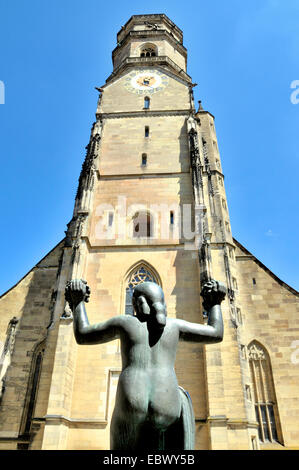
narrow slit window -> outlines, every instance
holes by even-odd
[[[152,215],[146,212],[137,212],[133,218],[133,238],[137,238],[139,237],[143,238],[152,237],[153,235],[153,227],[154,227]]]
[[[149,137],[149,127],[147,126],[145,126],[145,136],[146,138]]]
[[[147,154],[142,154],[142,166],[146,166],[147,164]]]
[[[170,211],[170,224],[173,225],[174,223],[174,212],[172,211]]]
[[[113,224],[113,220],[114,216],[113,212],[109,212],[108,217],[108,225],[110,228]]]
[[[240,308],[237,308],[237,320],[239,324],[242,324],[242,314]]]
[[[150,105],[150,99],[149,97],[145,97],[144,100],[144,109],[149,109]]]
[[[252,281],[253,285],[256,285],[256,279],[254,278],[252,278]]]

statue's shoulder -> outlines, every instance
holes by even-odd
[[[180,330],[183,324],[185,324],[185,320],[183,320],[179,318],[168,318],[167,316],[167,323],[168,327],[174,330],[175,329]]]
[[[167,317],[166,323],[169,328],[177,328],[179,326],[179,322],[180,320],[176,318],[171,318]]]
[[[138,321],[136,317],[131,315],[119,315],[115,317],[114,316],[115,321],[119,326],[128,327],[135,324]]]

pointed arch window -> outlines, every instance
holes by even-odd
[[[139,266],[134,269],[128,277],[126,287],[125,310],[125,314],[129,315],[133,315],[134,311],[132,303],[132,299],[134,288],[138,285],[144,282],[154,282],[160,285],[159,280],[158,282],[158,277],[149,267],[144,264],[140,264]]]
[[[30,432],[32,421],[33,414],[36,401],[36,398],[39,380],[43,356],[43,352],[39,352],[37,356],[36,356],[33,374],[32,377],[31,390],[29,400],[25,425],[24,434],[28,434]]]
[[[279,419],[272,373],[269,355],[263,346],[254,340],[248,347],[248,351],[250,370],[254,393],[254,403],[257,423],[259,423],[259,438],[261,442],[279,442]]]
[[[21,427],[21,433],[25,441],[17,447],[24,450],[29,448],[32,437],[32,425],[38,393],[40,379],[43,359],[45,347],[44,341],[35,347],[32,360],[30,374],[27,389],[24,409],[23,410],[22,422]]]

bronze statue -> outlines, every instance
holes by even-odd
[[[117,389],[115,406],[111,423],[111,450],[139,451],[177,449],[194,449],[194,420],[190,396],[178,385],[174,369],[177,345],[179,340],[208,344],[220,342],[223,338],[223,323],[220,303],[225,299],[226,290],[223,285],[213,280],[206,283],[202,288],[203,305],[208,314],[208,325],[198,324],[174,318],[167,318],[166,306],[162,289],[154,282],[145,282],[135,287],[132,300],[136,315],[119,315],[101,323],[90,325],[86,313],[84,302],[88,301],[90,290],[85,280],[71,280],[66,287],[65,296],[73,312],[75,337],[78,344],[99,344],[120,338],[121,342],[122,368]]]

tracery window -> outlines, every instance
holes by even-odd
[[[18,449],[28,450],[30,446],[30,443],[33,437],[32,428],[32,424],[34,415],[38,392],[41,373],[44,351],[45,345],[44,341],[35,348],[33,354],[30,373],[28,382],[26,395],[22,418],[22,422],[20,432],[24,438],[23,442],[18,444]]]
[[[39,352],[35,359],[34,370],[32,377],[31,389],[29,401],[28,405],[27,414],[25,425],[24,434],[28,434],[30,432],[36,399],[36,398],[40,376],[41,369],[43,356],[43,352]]]
[[[132,315],[134,314],[132,303],[132,299],[134,288],[138,285],[144,282],[152,282],[159,283],[157,276],[145,265],[141,264],[130,274],[127,283],[126,291],[126,295],[125,314]]]
[[[156,52],[154,48],[155,47],[148,46],[146,47],[145,47],[141,50],[140,57],[152,57],[156,56]]]
[[[261,442],[278,442],[278,428],[277,424],[279,420],[272,374],[269,356],[264,348],[258,343],[255,341],[248,346],[248,354],[254,393],[254,402],[256,417],[256,419],[259,424],[258,433],[259,431],[259,438]]]

